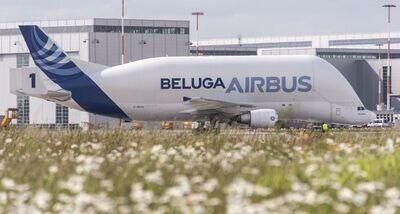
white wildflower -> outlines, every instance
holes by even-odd
[[[191,146],[189,146],[185,147],[185,148],[181,150],[182,154],[187,157],[195,157],[197,153],[195,149]]]
[[[270,194],[271,194],[271,190],[268,188],[264,187],[260,185],[253,185],[254,194],[257,195],[262,196],[266,196]]]
[[[89,156],[81,155],[77,157],[76,161],[81,164],[76,167],[76,171],[78,174],[85,173],[89,173],[97,171],[100,167],[100,164],[104,162],[104,158],[103,157]]]
[[[25,192],[29,190],[30,188],[31,187],[27,184],[22,184],[20,185],[16,185],[14,189],[19,192]]]
[[[305,174],[308,176],[312,176],[314,173],[315,172],[318,170],[318,165],[316,164],[311,164],[307,166],[305,170]]]
[[[101,180],[100,182],[100,186],[105,189],[105,190],[110,192],[114,189],[113,184],[114,183],[110,180]]]
[[[7,138],[5,141],[6,144],[9,144],[13,142],[14,141],[10,138]]]
[[[8,195],[7,197],[7,192],[0,192],[0,204],[6,204],[7,203],[7,199]]]
[[[48,170],[51,174],[54,174],[58,172],[58,167],[55,165],[53,165],[49,167]]]
[[[98,143],[94,144],[96,143],[91,143],[90,145],[93,150],[101,150],[103,148],[102,144]]]
[[[385,193],[385,197],[389,199],[399,199],[400,197],[400,190],[399,192],[398,188],[394,187],[391,188],[386,190]]]
[[[15,184],[14,180],[13,180],[9,178],[3,178],[1,182],[3,187],[6,189],[10,189],[14,188],[16,184]]]
[[[351,202],[355,205],[359,207],[363,206],[368,198],[368,195],[366,193],[362,192],[355,194],[353,198],[352,197]]]
[[[347,202],[347,201],[351,201],[353,199],[354,195],[353,191],[348,188],[343,188],[338,191],[337,196],[339,200]]]
[[[185,176],[178,176],[176,179],[176,181],[180,189],[185,193],[188,193],[192,190],[191,189],[190,183],[187,177]]]
[[[195,176],[191,178],[191,182],[194,184],[199,184],[204,182],[204,177],[200,176]]]
[[[99,193],[101,194],[91,195],[92,198],[91,203],[92,204],[97,208],[97,210],[101,213],[111,213],[113,209],[113,204],[111,200],[107,197],[105,193]]]
[[[162,174],[161,171],[157,170],[157,171],[149,173],[146,174],[144,178],[145,178],[145,180],[152,183],[159,184],[159,185],[163,184]]]
[[[49,204],[48,202],[51,200],[51,196],[47,191],[43,190],[39,190],[35,195],[33,199],[34,203],[37,207],[41,209],[45,209],[48,208]]]
[[[326,143],[329,145],[335,144],[335,141],[333,139],[329,138],[326,140]]]
[[[378,182],[365,182],[357,184],[356,189],[357,191],[361,192],[374,193],[378,190],[380,190],[384,188],[384,185],[382,183]]]
[[[131,142],[130,144],[132,148],[133,147],[134,148],[138,146],[139,145],[135,142]]]
[[[384,207],[379,206],[375,206],[371,208],[369,212],[371,214],[378,214],[387,213],[384,211],[386,211]]]
[[[197,147],[203,147],[204,146],[204,142],[196,142],[195,145]]]
[[[204,202],[207,200],[207,194],[201,193],[193,193],[186,196],[186,197],[189,202],[190,203],[194,204]]]
[[[227,190],[228,194],[236,195],[239,197],[248,197],[252,195],[253,193],[253,191],[252,184],[249,183],[243,179],[239,178],[232,183],[228,186]]]
[[[371,144],[370,146],[370,150],[373,150],[371,151],[376,150],[380,147],[379,146],[375,144]]]
[[[304,201],[302,202],[310,205],[313,205],[320,202],[318,200],[319,196],[315,191],[311,190],[309,191],[307,191],[304,196]]]
[[[392,152],[394,151],[394,143],[393,139],[389,138],[388,138],[386,142],[385,148],[387,150],[385,151]]]
[[[277,167],[281,166],[282,164],[283,163],[279,160],[275,159],[270,159],[272,160],[269,160],[267,164],[270,166]]]
[[[292,184],[292,190],[296,192],[305,192],[309,190],[309,186],[308,185],[298,181],[294,181]]]
[[[219,198],[212,198],[210,199],[209,199],[204,203],[208,206],[216,206],[220,204],[221,204],[221,202]]]
[[[303,150],[303,148],[299,146],[295,146],[294,145],[293,150],[298,151],[298,152]]]
[[[160,153],[160,151],[164,150],[163,149],[163,146],[161,145],[154,145],[151,150],[151,153],[154,155],[156,155]]]
[[[210,179],[207,182],[203,183],[203,185],[201,187],[202,190],[210,193],[214,191],[219,184],[218,180],[214,178]]]
[[[171,156],[175,156],[177,153],[177,151],[173,148],[169,148],[167,151],[167,155]]]
[[[348,154],[350,154],[352,152],[352,148],[351,147],[344,143],[340,143],[338,146],[340,151],[342,151]]]
[[[131,200],[135,202],[138,202],[146,204],[150,204],[152,201],[154,196],[153,192],[145,190],[144,191],[143,184],[139,183],[137,183],[132,185],[130,195]]]
[[[240,197],[248,197],[254,195],[265,196],[270,194],[271,190],[263,186],[250,183],[245,180],[240,178],[241,179],[236,179],[227,189],[228,194],[231,194],[236,195]]]
[[[341,203],[335,203],[334,206],[334,208],[337,212],[342,213],[348,213],[350,210],[349,206],[345,205],[347,204]]]
[[[302,203],[305,199],[305,198],[304,194],[296,192],[290,192],[285,195],[285,200],[289,202],[300,203]]]
[[[74,193],[77,193],[82,191],[83,187],[84,177],[76,175],[72,175],[66,182],[61,182],[60,185],[63,188],[69,190]]]

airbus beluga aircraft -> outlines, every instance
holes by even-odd
[[[62,49],[37,26],[19,26],[35,64],[43,72],[39,75],[29,74],[24,78],[30,78],[30,88],[41,87],[41,93],[29,94],[25,89],[13,93],[39,97],[72,108],[97,114],[127,120],[158,121],[166,120],[173,121],[195,120],[200,121],[234,121],[248,125],[253,128],[265,128],[274,127],[279,118],[283,121],[287,120],[316,121],[341,124],[365,124],[376,118],[373,112],[366,110],[356,93],[340,72],[327,62],[317,57],[309,56],[282,56],[194,57],[168,57],[147,59],[113,67],[107,67],[70,58]]]

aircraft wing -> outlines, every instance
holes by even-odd
[[[180,113],[199,115],[224,114],[227,115],[237,115],[241,113],[242,112],[254,107],[253,105],[235,103],[221,100],[211,99],[200,97],[192,97],[194,98],[187,97],[183,97],[184,104],[190,107],[191,108]]]

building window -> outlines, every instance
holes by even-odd
[[[30,123],[29,119],[30,115],[30,110],[29,112],[30,107],[30,103],[29,96],[17,96],[17,110],[18,108],[17,117],[17,124],[20,125],[24,124],[28,124]],[[17,54],[16,57],[16,67],[19,68],[28,67],[29,65],[29,54]]]
[[[147,34],[152,34],[153,33],[153,29],[149,27],[148,27],[144,29],[144,33]]]
[[[18,108],[17,117],[17,124],[20,125],[25,124],[29,124],[29,96],[17,96],[17,110]]]
[[[63,127],[61,128],[66,128],[68,126],[69,120],[69,111],[68,107],[63,106],[59,104],[56,104],[56,123],[57,125]]]
[[[121,33],[122,29],[122,27],[120,26],[94,26],[94,32],[100,32],[117,33]]]
[[[388,96],[387,89],[388,84],[387,75],[388,77],[387,73],[388,69],[387,68],[389,67],[385,66],[384,66],[382,70],[383,75],[382,79],[383,85],[382,83],[383,100],[384,104],[387,104],[387,94]],[[389,84],[390,88],[390,95],[392,92],[392,86],[391,81],[392,83],[391,75],[390,76]],[[390,70],[390,75],[391,73],[392,75],[391,69]]]
[[[189,34],[189,28],[180,28],[180,34]]]
[[[17,60],[16,65],[17,68],[28,67],[29,65],[29,54],[17,54],[16,59]]]
[[[185,27],[180,28],[176,27],[165,27],[139,26],[126,26],[125,25],[124,30],[125,33],[148,34],[189,34],[189,28],[183,28]],[[121,26],[94,26],[94,32],[98,32],[117,33],[121,33]]]
[[[156,34],[163,34],[163,28],[161,27],[156,27],[153,29],[153,33]]]
[[[383,44],[387,44],[387,39],[385,38],[375,38],[373,39],[355,39],[337,40],[330,40],[329,42],[329,46],[337,46],[356,45],[368,45]],[[400,38],[392,38],[391,41],[391,43],[396,44],[400,43]]]

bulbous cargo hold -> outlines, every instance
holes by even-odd
[[[340,72],[327,62],[317,57],[309,56],[272,56],[208,57],[169,57],[148,59],[109,68],[91,63],[85,63],[70,57],[37,26],[21,26],[21,31],[36,64],[42,71],[41,75],[26,74],[23,78],[35,78],[40,76],[34,87],[25,86],[14,93],[18,94],[31,95],[84,111],[124,119],[157,121],[190,120],[232,120],[239,117],[246,118],[246,114],[251,116],[244,122],[252,126],[265,128],[273,126],[277,118],[281,120],[292,120],[315,121],[350,124],[364,124],[373,119],[374,114],[366,110],[353,89]]]
[[[139,113],[147,110],[138,110],[135,115],[143,120],[159,118],[170,119],[180,119],[182,115],[176,113],[187,110],[185,105],[175,105],[183,102],[181,97],[200,97],[240,104],[246,104],[254,106],[253,110],[258,109],[275,109],[282,120],[295,120],[318,121],[352,124],[366,123],[375,116],[370,111],[358,112],[357,108],[363,105],[352,87],[339,71],[326,61],[318,57],[310,56],[243,56],[238,57],[173,57],[148,59],[106,70],[101,74],[111,79],[119,80],[119,76],[124,76],[116,88],[110,85],[105,87],[115,90],[115,95],[129,91],[130,95],[136,99],[138,103],[147,103],[151,105],[164,104],[169,115],[175,115],[174,118],[168,117],[160,111],[153,116]],[[120,103],[129,103],[129,99],[120,96]],[[129,90],[131,83],[142,90]],[[151,94],[151,98],[142,95],[145,94]]]

